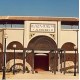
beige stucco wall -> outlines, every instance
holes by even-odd
[[[15,29],[11,28],[6,28],[8,29],[4,30],[4,34],[5,32],[8,36],[6,45],[7,43],[7,46],[10,42],[14,41],[18,41],[23,45],[25,46],[23,47],[27,47],[28,44],[30,40],[37,36],[38,36],[42,35],[47,36],[53,39],[56,43],[57,45],[58,43],[58,48],[61,48],[62,45],[67,42],[71,42],[75,44],[77,47],[77,31],[75,30],[62,30],[61,27],[61,22],[60,21],[56,22],[58,21],[25,21],[24,24],[25,22],[23,30],[22,28],[13,28]],[[41,32],[43,33],[39,32],[30,32],[30,24],[32,23],[36,23],[34,24],[39,23],[44,23],[51,24],[55,24],[55,32],[51,33],[45,33]],[[0,43],[2,43],[2,31],[0,31]],[[58,28],[58,35],[57,32],[57,26]],[[58,42],[57,39],[57,34],[58,36]],[[54,36],[55,37],[52,36],[53,34]]]
[[[24,37],[25,35],[24,40],[24,47],[26,47],[31,39],[35,38],[34,37],[42,35],[47,36],[51,38],[57,43],[57,22],[55,21],[25,21],[25,30],[24,35],[25,33]],[[47,33],[39,32],[30,32],[30,24],[32,23],[36,23],[34,24],[39,23],[51,24],[55,24],[55,32],[51,33]],[[31,38],[30,35],[31,35],[33,34],[33,36]],[[51,34],[55,36],[56,37],[51,36]]]
[[[0,30],[0,42],[2,45],[2,38],[3,32],[4,31]]]
[[[61,30],[60,35],[60,44],[59,42],[60,46],[61,47],[64,43],[68,42],[71,42],[75,44],[77,47],[77,32],[74,30],[75,31],[71,30]]]
[[[58,21],[58,48],[61,48],[63,44],[67,42],[71,42],[75,44],[77,47],[77,29],[61,29],[61,23],[62,22]]]
[[[26,47],[31,39],[32,39],[37,36],[44,35],[44,36],[47,36],[53,39],[56,43],[58,45],[58,48],[61,48],[62,45],[67,42],[71,42],[74,43],[77,46],[77,33],[76,30],[73,30],[72,29],[70,30],[70,29],[63,30],[61,29],[61,21],[25,21],[25,31],[24,34],[25,34],[25,37],[24,37],[24,47]],[[36,23],[43,23],[44,24],[44,23],[47,23],[47,24],[55,24],[55,32],[52,33],[44,33],[42,32],[42,33],[41,32],[30,32],[30,25],[31,23],[35,23],[36,24]],[[58,35],[58,39],[57,39],[57,35]],[[52,36],[53,34],[55,37]],[[58,29],[58,32],[57,32],[57,29]],[[32,35],[32,37],[30,35]],[[58,28],[57,28],[58,27]],[[58,40],[58,41],[57,40]]]
[[[58,43],[57,41],[58,48],[61,48],[61,35],[60,37],[61,33],[61,21],[58,21],[58,34],[57,32],[58,38]]]
[[[13,41],[17,41],[21,43],[23,46],[23,29],[7,29],[5,30],[4,31],[4,35],[6,33],[8,37],[7,37],[6,41],[6,45],[7,45],[11,42]]]

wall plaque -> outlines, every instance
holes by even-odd
[[[31,23],[30,26],[30,31],[33,32],[55,32],[55,24],[48,24],[42,23],[44,24],[40,23]]]

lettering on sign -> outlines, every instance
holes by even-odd
[[[35,23],[31,23],[30,26],[30,31],[35,32],[55,32],[55,24],[45,24]]]

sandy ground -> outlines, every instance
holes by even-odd
[[[18,73],[14,75],[11,73],[6,73],[6,80],[79,80],[79,75],[78,73],[75,77],[73,73],[66,73],[65,76],[62,72],[62,74],[59,72],[55,73],[57,74],[55,76],[54,73],[52,73],[48,71],[49,72],[45,71],[43,72],[39,72],[34,74],[30,73],[24,73],[24,75],[21,71],[21,73]],[[2,80],[2,73],[0,73],[0,80]]]
[[[13,77],[13,75],[10,71],[9,73],[6,73],[6,78],[8,79],[9,77],[9,79]],[[2,80],[2,77],[3,73],[1,71],[0,73],[0,80]]]

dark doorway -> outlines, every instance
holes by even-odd
[[[49,69],[49,55],[47,54],[45,55],[35,55],[34,62],[34,67],[35,71],[48,71]]]

